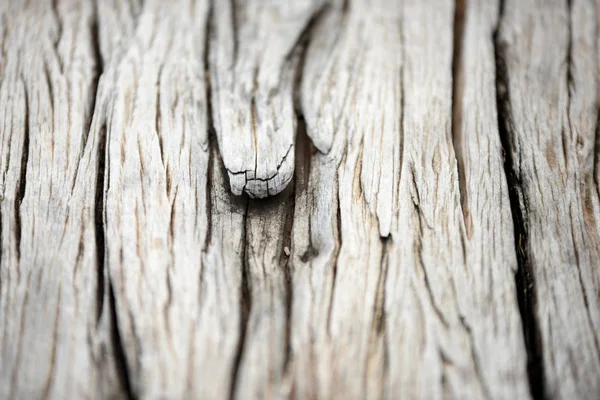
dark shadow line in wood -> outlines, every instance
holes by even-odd
[[[212,180],[214,164],[214,155],[211,145],[213,143],[217,144],[216,130],[214,126],[212,100],[211,92],[210,65],[209,55],[211,39],[210,35],[212,34],[213,27],[212,22],[214,5],[211,0],[206,17],[205,30],[203,48],[204,78],[205,82],[205,97],[206,105],[207,137],[206,150],[209,156],[206,186],[205,190],[206,204],[207,228],[203,252],[205,253],[212,239],[212,194],[213,190],[212,185]],[[201,278],[198,283],[201,287]],[[202,274],[203,268],[202,266],[200,270]]]
[[[498,33],[504,13],[504,0],[500,0],[498,20],[493,37],[496,71],[496,93],[498,128],[504,156],[504,168],[508,187],[510,206],[513,222],[515,249],[517,260],[517,269],[515,276],[518,303],[527,354],[527,371],[531,396],[535,400],[541,400],[546,398],[545,387],[545,375],[542,354],[542,346],[536,311],[535,283],[530,261],[528,235],[526,219],[527,209],[527,201],[524,197],[520,175],[515,171],[512,153],[514,136],[510,98],[508,91],[509,79],[504,56],[505,44],[500,41]]]
[[[252,305],[251,291],[248,274],[247,232],[248,212],[250,202],[247,195],[242,193],[246,203],[244,212],[243,223],[243,234],[241,241],[243,247],[242,252],[242,259],[240,309],[239,319],[240,325],[238,342],[234,358],[232,373],[231,387],[229,395],[230,400],[236,399],[236,392],[241,362],[244,351],[249,318]]]
[[[289,370],[292,360],[292,346],[291,342],[292,332],[292,311],[294,296],[293,286],[292,259],[292,237],[295,218],[296,203],[297,177],[300,171],[295,167],[291,185],[291,191],[288,198],[289,208],[284,229],[283,246],[284,255],[287,259],[283,265],[285,296],[285,355],[283,365],[283,371],[282,376],[285,378],[289,374]],[[304,162],[303,157],[307,157],[310,153],[309,146],[310,140],[307,135],[306,130],[306,123],[298,108],[296,108],[297,122],[297,126],[295,152],[295,157],[296,163]],[[298,70],[302,69],[305,51],[303,51],[301,63]],[[295,90],[294,95],[295,104],[299,98]],[[298,90],[298,80],[296,80],[295,87]],[[300,107],[299,103],[294,106]]]
[[[600,159],[599,161],[600,153],[600,106],[599,104],[595,133],[595,143],[593,160],[592,169],[593,182],[595,183],[596,191],[599,198],[600,198]],[[1,218],[0,220],[0,229],[1,227]],[[0,261],[1,259],[1,252],[0,254]]]
[[[471,220],[469,215],[467,185],[466,181],[465,160],[463,152],[462,145],[464,139],[461,134],[463,105],[462,103],[463,93],[462,71],[463,69],[462,61],[465,18],[466,18],[465,11],[467,4],[467,0],[457,0],[455,4],[453,48],[452,71],[452,116],[451,123],[452,145],[455,154],[458,176],[458,183],[464,227],[468,236],[472,230]],[[464,239],[464,234],[461,234],[463,249],[463,253],[466,254]]]
[[[374,308],[369,347],[374,348],[377,344],[378,339],[382,341],[384,360],[383,371],[380,382],[380,393],[385,393],[385,389],[387,385],[388,377],[388,368],[387,361],[389,356],[387,342],[387,324],[385,308],[386,292],[390,248],[393,246],[393,238],[391,232],[388,236],[380,238],[382,244],[380,266],[380,270],[378,278],[376,296],[373,305]],[[364,377],[364,387],[368,388],[368,375],[370,358],[368,358],[365,370],[367,373]],[[369,350],[370,355],[373,350]]]
[[[104,210],[105,206],[104,195],[104,182],[107,152],[106,154],[106,126],[104,123],[99,130],[99,144],[98,146],[95,197],[95,213],[94,218],[95,234],[97,279],[96,302],[96,325],[100,320],[103,309],[105,293],[105,288],[106,282],[104,274],[105,262],[105,251]],[[93,19],[91,29],[91,43],[92,47],[96,73],[93,82],[93,97],[87,122],[82,145],[82,154],[86,149],[91,131],[93,118],[96,113],[96,107],[99,94],[98,92],[100,76],[104,73],[104,65],[101,53],[99,39],[98,6],[95,2],[94,7]],[[72,192],[75,186],[75,182],[78,176],[80,163],[78,163],[73,183]]]
[[[15,208],[15,228],[16,248],[17,258],[20,263],[21,253],[21,220],[20,207],[24,198],[26,189],[26,177],[29,153],[30,131],[30,127],[31,123],[30,118],[29,95],[27,85],[25,79],[22,75],[20,77],[24,92],[24,112],[25,116],[24,121],[24,133],[22,153],[20,175],[17,192],[17,197],[14,204]]]
[[[103,125],[99,131],[99,139],[96,182],[95,205],[95,215],[94,219],[95,233],[97,279],[96,302],[96,322],[99,322],[103,311],[105,288],[106,283],[105,270],[105,255],[106,251],[105,240],[105,193],[104,188],[105,182],[106,154],[106,126]]]
[[[109,303],[111,324],[113,328],[111,331],[111,339],[114,351],[116,372],[122,388],[123,388],[126,399],[131,400],[137,399],[138,397],[134,392],[132,386],[125,352],[119,329],[119,324],[116,307],[117,308],[113,285],[109,277]]]

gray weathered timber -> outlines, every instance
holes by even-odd
[[[228,212],[221,221],[218,215],[209,215],[208,204],[216,214],[221,206],[209,198],[208,188],[210,156],[207,123],[207,91],[204,73],[205,48],[209,2],[181,1],[175,6],[159,1],[153,1],[132,9],[120,3],[99,3],[99,23],[106,28],[101,31],[101,40],[111,45],[103,47],[106,81],[104,104],[97,106],[98,122],[106,131],[106,167],[104,183],[104,213],[106,260],[111,286],[115,299],[116,315],[131,391],[142,398],[224,397],[228,389],[229,362],[234,359],[237,321],[233,312],[240,279],[235,270],[239,257],[232,247],[227,249],[231,255],[221,253],[218,247],[228,241],[212,246],[211,237],[219,237],[219,230],[226,229],[233,240],[241,235],[241,218]],[[201,362],[212,358],[222,361],[205,372],[206,381],[194,379],[198,369],[204,369]],[[214,347],[209,340],[220,323],[225,324],[222,335],[223,345]],[[230,291],[227,302],[220,298],[218,290]],[[215,264],[226,266],[232,270],[215,271]],[[211,221],[219,222],[214,229]]]
[[[322,4],[323,0],[298,0],[290,1],[268,0],[234,0],[214,3],[214,33],[210,52],[212,96],[215,127],[224,164],[228,172],[232,192],[237,195],[245,193],[254,198],[261,198],[281,192],[293,178],[296,120],[294,116],[293,89],[299,56],[295,49],[311,19]]]
[[[0,272],[0,398],[107,398],[120,393],[110,332],[114,329],[109,318],[100,315],[105,298],[102,294],[104,283],[97,278],[103,266],[98,263],[100,249],[95,232],[95,205],[100,136],[89,132],[100,65],[95,55],[94,6],[91,2],[73,0],[54,3],[50,1],[4,1],[1,6],[2,44],[0,91],[0,222],[1,227]]]
[[[518,194],[517,212],[522,220],[523,228],[519,239],[524,263],[532,279],[531,305],[535,320],[535,337],[545,381],[541,388],[549,398],[595,398],[600,391],[600,352],[598,337],[600,318],[600,255],[597,244],[598,230],[597,210],[591,227],[585,224],[585,192],[592,170],[589,160],[594,149],[598,95],[597,57],[592,54],[597,49],[598,31],[594,3],[586,1],[563,2],[507,1],[504,7],[497,45],[501,64],[501,90],[509,156]]]
[[[600,117],[600,0],[268,0],[9,0],[0,2],[0,399],[132,399],[442,399],[600,399]]]
[[[408,392],[415,397],[427,398],[447,396],[459,398],[527,398],[525,359],[512,274],[515,265],[505,184],[501,169],[499,140],[495,134],[494,85],[476,85],[477,80],[493,82],[491,40],[495,11],[494,3],[471,2],[465,14],[464,38],[456,40],[456,75],[454,116],[452,112],[452,33],[455,28],[452,3],[442,1],[432,2],[406,1],[404,5],[402,22],[404,50],[403,83],[403,148],[396,240],[390,250],[385,302],[386,320],[389,354],[398,354],[389,361],[388,393]],[[462,209],[459,184],[460,172],[465,173],[462,183],[464,196]],[[452,133],[455,145],[459,149],[460,163],[456,162]],[[488,126],[477,126],[477,120],[488,120]],[[486,254],[482,255],[480,249],[485,246]]]

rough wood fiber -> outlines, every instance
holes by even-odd
[[[494,4],[469,2],[464,29],[464,39],[457,39],[457,79],[454,110],[456,141],[463,173],[464,211],[461,207],[459,176],[452,137],[452,39],[454,8],[451,2],[443,1],[430,2],[406,1],[403,5],[402,19],[404,51],[403,78],[403,145],[397,228],[393,231],[385,290],[386,340],[389,367],[386,394],[409,393],[409,397],[436,398],[444,396],[459,398],[526,398],[528,394],[522,341],[512,274],[515,266],[507,195],[501,168],[499,140],[494,135],[494,107],[491,33],[494,23]],[[480,118],[489,119],[485,126],[476,125]],[[473,84],[479,80],[490,82],[489,86]],[[477,98],[477,108],[471,103]]]
[[[106,61],[106,78],[100,91],[104,103],[95,127],[106,130],[106,168],[104,186],[106,245],[106,258],[111,286],[114,291],[117,321],[132,393],[139,398],[222,398],[228,395],[238,339],[241,253],[239,241],[243,238],[243,208],[231,203],[228,192],[224,189],[219,165],[210,160],[207,119],[208,111],[204,59],[209,5],[207,1],[180,1],[176,4],[159,1],[148,1],[138,8],[119,2],[101,2],[99,14],[103,55]]]
[[[386,266],[382,259],[385,239],[380,238],[380,230],[387,235],[393,210],[393,188],[397,187],[397,167],[393,166],[400,153],[400,70],[401,60],[398,7],[382,2],[375,2],[372,8],[362,1],[353,2],[335,4],[326,11],[315,28],[306,54],[301,95],[308,134],[322,154],[305,145],[304,160],[298,162],[295,216],[292,237],[292,283],[294,296],[292,302],[290,374],[294,383],[295,396],[299,398],[364,398],[368,393],[381,395],[384,361],[380,326],[382,294],[380,288]],[[377,198],[378,188],[388,188]],[[383,166],[387,161],[392,168],[388,171]]]
[[[315,155],[310,165],[308,190],[314,201],[297,196],[295,215],[318,215],[294,236],[294,293],[332,292],[330,301],[320,302],[294,295],[291,348],[305,348],[301,332],[307,320],[326,332],[312,355],[293,351],[295,363],[318,372],[301,387],[300,397],[317,394],[325,398],[339,393],[348,398],[374,392],[391,398],[401,392],[413,397],[433,397],[442,393],[459,397],[482,397],[490,392],[502,398],[526,397],[528,392],[524,350],[513,276],[516,267],[511,220],[495,113],[493,32],[498,7],[475,3],[469,10],[462,46],[467,49],[460,57],[457,68],[463,81],[457,85],[457,125],[457,145],[466,147],[461,162],[465,177],[465,208],[470,229],[464,229],[459,200],[459,191],[451,134],[452,44],[453,10],[451,2],[427,5],[408,2],[403,10],[396,2],[355,3],[339,4],[326,13],[312,35],[303,75],[303,104],[309,136],[325,155]],[[405,130],[403,167],[405,208],[398,211],[396,195],[398,185],[402,118]],[[410,352],[426,333],[425,357]],[[407,329],[432,324],[415,334],[414,340],[406,340]],[[433,215],[420,228],[420,209]],[[337,196],[323,183],[332,181],[339,183]],[[431,284],[423,268],[431,269],[436,281]],[[493,249],[483,249],[490,239],[496,243]],[[401,221],[392,229],[392,217]],[[425,302],[421,310],[412,301]],[[487,80],[488,86],[471,84]],[[447,255],[435,254],[447,247]]]
[[[211,79],[215,127],[223,160],[228,173],[232,192],[239,196],[243,191],[251,197],[261,198],[281,192],[293,178],[294,164],[294,146],[296,127],[293,107],[293,85],[299,58],[297,48],[298,42],[311,19],[320,8],[323,0],[298,0],[294,1],[262,0],[229,0],[215,3],[213,24],[215,33],[211,43]]]
[[[244,270],[247,287],[247,303],[249,307],[245,331],[234,390],[235,398],[286,398],[287,387],[283,382],[288,355],[287,343],[288,315],[288,288],[287,265],[289,257],[289,231],[293,210],[293,182],[279,195],[263,201],[251,200],[247,206],[245,239]]]
[[[67,1],[1,2],[2,46],[0,92],[0,223],[1,231],[0,272],[0,398],[106,398],[120,394],[109,331],[112,327],[109,320],[101,317],[103,283],[98,280],[99,259],[95,231],[95,197],[100,137],[88,132],[93,110],[96,82],[101,66],[95,55],[94,8],[91,2]]]
[[[149,399],[344,398],[598,398],[599,367],[600,137],[597,124],[600,87],[600,0],[468,0],[330,0],[266,1],[154,0],[58,0],[0,1],[0,398],[136,398]]]
[[[497,42],[502,75],[501,92],[504,103],[503,117],[518,194],[518,208],[523,220],[522,252],[533,279],[533,312],[537,325],[538,348],[544,378],[542,390],[548,398],[596,398],[600,392],[600,353],[598,338],[600,315],[600,256],[597,245],[597,210],[592,229],[586,229],[586,176],[591,175],[598,101],[597,49],[598,31],[595,4],[589,1],[574,1],[570,3],[559,1],[506,1]]]

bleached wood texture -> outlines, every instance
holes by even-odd
[[[324,0],[298,0],[290,1],[268,0],[234,0],[214,3],[214,38],[211,42],[211,79],[215,127],[224,164],[228,172],[232,192],[238,196],[244,192],[251,197],[263,198],[281,192],[293,178],[296,124],[293,101],[293,88],[299,56],[295,49],[302,34]]]
[[[552,1],[506,1],[498,38],[501,83],[499,87],[504,104],[503,116],[506,132],[510,162],[518,194],[518,210],[523,226],[520,242],[525,268],[530,270],[533,286],[532,299],[538,350],[545,381],[541,389],[549,398],[596,398],[600,392],[600,351],[598,339],[600,327],[600,256],[598,244],[598,199],[587,186],[593,173],[594,147],[598,107],[598,58],[596,54],[598,37],[597,3],[577,0],[572,2]],[[586,227],[586,214],[592,223]]]
[[[1,2],[2,45],[0,89],[0,209],[1,242],[0,258],[0,399],[49,398],[107,398],[121,394],[110,332],[114,329],[103,304],[103,282],[97,278],[102,268],[97,254],[103,252],[95,232],[96,183],[98,176],[100,137],[88,131],[93,110],[97,78],[101,67],[95,54],[94,7],[90,2],[77,0],[24,2],[16,0]]]
[[[74,398],[211,399],[315,398],[598,399],[600,376],[600,136],[598,132],[600,88],[600,2],[596,0],[296,0],[292,1],[228,0],[8,0],[0,2],[0,399]]]

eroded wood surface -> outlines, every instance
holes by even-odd
[[[600,397],[600,135],[598,131],[600,87],[600,3],[596,0],[427,0],[164,1],[10,0],[0,4],[0,399],[70,398],[223,398],[470,398],[595,399]]]

